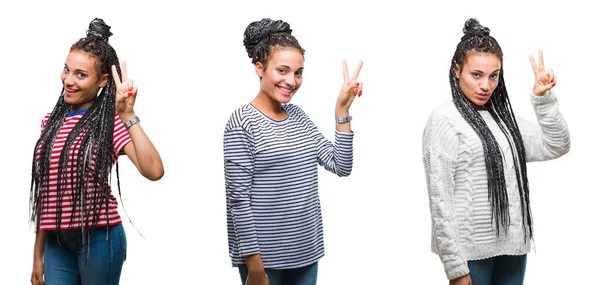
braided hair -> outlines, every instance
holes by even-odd
[[[483,147],[487,175],[488,193],[492,211],[492,217],[496,227],[496,235],[500,235],[502,228],[507,233],[510,222],[508,197],[506,187],[503,163],[503,154],[498,143],[482,117],[473,105],[462,92],[459,86],[459,80],[456,76],[457,67],[461,70],[471,52],[492,54],[496,55],[502,64],[503,55],[502,50],[496,39],[489,35],[491,30],[483,26],[477,20],[471,18],[466,21],[463,30],[464,35],[458,44],[452,60],[450,71],[450,83],[454,104],[461,115],[479,136]],[[511,106],[503,76],[503,66],[499,73],[499,82],[490,99],[483,107],[492,117],[508,140],[511,150],[519,192],[524,234],[524,240],[533,239],[533,232],[532,217],[530,208],[529,191],[524,143]]]
[[[295,37],[291,35],[292,31],[289,24],[281,20],[273,20],[269,18],[263,18],[262,20],[253,22],[248,25],[244,33],[243,43],[247,52],[253,63],[260,62],[266,70],[268,61],[274,48],[294,48],[300,51],[304,57],[305,50],[300,45]]]
[[[70,132],[61,151],[59,160],[56,187],[57,196],[55,217],[57,225],[56,231],[60,231],[62,218],[62,204],[66,195],[70,195],[72,207],[69,224],[73,223],[75,219],[74,215],[78,210],[81,214],[82,243],[87,243],[101,217],[101,209],[104,208],[108,225],[111,169],[113,162],[113,138],[116,108],[115,102],[116,86],[112,76],[108,76],[107,84],[102,88],[92,104]],[[38,221],[43,213],[51,213],[41,209],[42,205],[49,200],[47,192],[50,184],[50,161],[56,137],[71,107],[64,99],[65,91],[63,87],[57,102],[47,121],[35,146],[33,156],[30,193],[30,218],[32,223]],[[71,46],[70,51],[85,51],[96,60],[95,65],[99,79],[104,75],[111,73],[111,66],[115,65],[120,77],[121,71],[116,52],[108,42],[108,38],[112,35],[110,28],[102,19],[95,18],[90,24],[86,35]],[[117,180],[120,195],[118,168],[117,163]],[[88,191],[88,185],[93,185],[94,191]]]

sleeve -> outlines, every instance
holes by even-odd
[[[450,280],[467,275],[469,271],[466,259],[463,255],[459,241],[457,221],[454,202],[454,177],[458,152],[458,136],[448,124],[440,124],[432,126],[430,121],[425,130],[423,140],[423,160],[428,191],[432,225],[432,246],[438,254],[443,264],[447,278]]]
[[[254,159],[251,136],[247,131],[240,127],[234,127],[225,131],[224,138],[224,155],[226,192],[228,215],[230,215],[233,226],[235,237],[238,244],[240,256],[246,256],[259,253],[260,252],[251,203],[251,191],[254,169]]]
[[[303,113],[303,118],[307,123],[310,129],[311,135],[316,145],[318,157],[318,163],[327,170],[341,177],[349,176],[351,173],[353,165],[353,132],[345,132],[335,131],[335,139],[334,143],[325,138],[315,125],[306,114]]]
[[[531,101],[539,124],[535,124],[518,117],[517,118],[518,125],[523,139],[527,161],[541,161],[555,159],[567,153],[570,149],[570,134],[566,123],[558,108],[558,102],[554,92],[551,90],[542,96],[531,95]]]
[[[114,150],[117,155],[121,155],[124,154],[124,149],[127,144],[131,142],[131,138],[124,124],[120,118],[118,114],[116,114],[115,119],[113,140]]]

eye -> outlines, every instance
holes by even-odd
[[[298,71],[300,72],[296,72],[296,76],[298,77],[302,77],[303,73],[302,71]]]
[[[281,74],[285,74],[286,70],[284,69],[278,69],[278,72]]]
[[[68,73],[69,71],[68,67],[65,66],[63,69],[64,74],[65,73]]]
[[[472,76],[475,78],[479,78],[480,76],[480,74],[478,73],[472,73]]]
[[[498,74],[494,74],[490,77],[494,80],[497,80],[499,76]]]
[[[82,79],[86,77],[86,74],[82,73],[78,73],[77,76],[78,78]]]

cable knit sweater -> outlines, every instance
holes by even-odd
[[[530,251],[530,241],[524,242],[519,193],[510,146],[505,136],[489,113],[485,110],[479,111],[501,147],[504,158],[503,164],[509,203],[510,223],[507,234],[496,235],[496,229],[492,219],[491,206],[488,198],[487,175],[481,141],[473,129],[462,117],[451,100],[437,107],[430,116],[423,134],[423,158],[427,182],[432,223],[432,251],[440,256],[448,279],[453,279],[469,274],[467,261],[488,258],[501,255],[523,255]],[[570,147],[570,138],[567,125],[558,109],[558,102],[552,90],[539,97],[531,95],[531,101],[537,117],[538,125],[516,117],[524,143],[527,162],[548,160],[557,158],[568,152]]]

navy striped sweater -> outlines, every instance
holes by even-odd
[[[305,113],[298,107],[292,104],[281,105],[288,115],[284,120],[277,121],[269,118],[250,104],[246,104],[231,115],[224,132],[224,154],[229,250],[233,267],[244,263],[244,256],[260,253],[265,268],[278,269],[285,269],[302,267],[318,261],[324,254],[322,218],[318,193],[318,164],[339,176],[348,176],[352,170],[353,150],[353,133],[348,133],[336,131],[334,144],[324,137]]]

